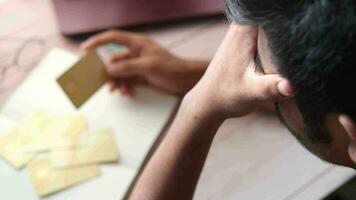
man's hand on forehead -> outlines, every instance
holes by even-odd
[[[229,29],[218,51],[210,64],[206,73],[200,81],[188,94],[186,98],[192,100],[200,105],[204,105],[204,112],[225,118],[243,116],[253,111],[259,105],[268,101],[282,101],[293,96],[292,88],[287,80],[276,74],[266,75],[262,75],[255,71],[255,60],[257,44],[257,30],[255,27],[232,24]]]
[[[192,199],[195,187],[197,183],[211,144],[217,131],[221,124],[226,118],[243,116],[253,111],[258,105],[267,101],[277,101],[289,98],[292,94],[288,81],[277,75],[262,75],[255,71],[255,58],[257,38],[257,30],[249,26],[241,26],[233,24],[228,31],[225,38],[203,77],[193,89],[185,96],[173,122],[165,137],[147,165],[138,181],[130,199],[140,199],[144,196],[148,199]]]

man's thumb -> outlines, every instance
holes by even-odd
[[[292,87],[290,83],[287,79],[281,77],[281,76],[273,74],[274,75],[263,75],[256,78],[255,90],[256,89],[257,89],[256,93],[255,93],[259,99],[265,101],[263,100],[276,101],[284,100],[287,98],[293,97],[294,93]]]

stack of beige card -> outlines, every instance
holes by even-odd
[[[38,195],[42,197],[52,194],[100,175],[100,164],[105,163],[112,163],[118,161],[118,154],[113,134],[109,128],[91,132],[87,128],[86,118],[80,115],[54,116],[48,114],[42,111],[37,111],[24,119],[5,134],[0,135],[0,156],[18,170],[22,168],[26,168]]]

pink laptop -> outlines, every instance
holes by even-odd
[[[60,29],[66,35],[90,32],[116,27],[126,27],[150,23],[154,22],[171,20],[181,18],[194,17],[206,15],[213,15],[222,13],[224,8],[224,0],[52,0],[57,17]]]

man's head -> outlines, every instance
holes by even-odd
[[[282,121],[298,139],[304,145],[311,151],[326,160],[334,163],[356,168],[356,114],[356,93],[352,90],[356,83],[356,0],[225,0],[227,14],[229,19],[238,23],[258,26],[259,30],[257,59],[265,73],[278,73],[289,80],[295,90],[295,98],[287,101],[276,104]]]

